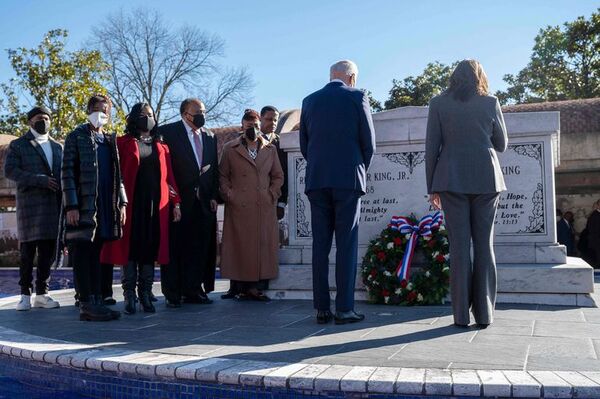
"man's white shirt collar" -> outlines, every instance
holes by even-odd
[[[336,79],[338,78],[331,80],[330,83],[333,82],[339,82],[343,84],[345,86],[346,86],[345,82],[344,82],[340,79]]]

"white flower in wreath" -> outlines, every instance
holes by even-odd
[[[442,225],[439,227],[439,231],[445,231],[446,229],[444,225]]]
[[[367,277],[368,281],[371,281],[372,279],[372,275],[370,275]]]
[[[448,240],[444,237],[441,239],[441,243],[444,245],[447,245],[448,244]]]
[[[424,299],[422,294],[420,292],[417,297],[417,301],[420,302],[422,302]]]
[[[373,283],[375,285],[379,285],[379,282],[376,280],[374,280]]]
[[[447,262],[449,259],[449,254],[445,254],[444,257]]]
[[[429,278],[431,275],[430,271],[426,271],[425,273],[425,277]]]
[[[449,267],[447,266],[446,266],[441,270],[444,272],[448,272],[449,271]]]
[[[397,295],[401,295],[403,290],[401,287],[399,287],[395,290],[395,294]]]
[[[423,240],[426,241],[432,240],[430,239],[433,238],[429,235],[427,236],[423,236]]]
[[[384,299],[384,301],[386,304],[389,303],[390,296],[389,298],[389,296],[385,296]]]
[[[407,233],[406,235],[405,233],[405,239],[408,240],[410,239],[412,235],[411,233]]]
[[[413,285],[412,282],[409,282],[406,287],[407,290],[410,291],[413,289]]]
[[[387,270],[383,272],[384,276],[389,277],[390,277],[393,275],[388,271]]]
[[[440,254],[440,252],[439,251],[435,251],[432,253],[432,257],[435,258],[437,258]]]
[[[394,244],[393,242],[389,242],[386,246],[387,249],[390,250],[388,249],[392,249],[394,248]]]

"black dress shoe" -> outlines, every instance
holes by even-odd
[[[319,310],[316,317],[318,325],[319,324],[326,324],[332,321],[333,317],[333,315],[330,310]]]
[[[365,316],[357,313],[353,310],[350,311],[346,312],[336,312],[335,315],[335,324],[342,325],[340,324],[345,324],[359,322],[363,320],[364,320]]]
[[[477,323],[477,327],[480,329],[486,329],[489,325],[490,324],[481,323]]]
[[[175,300],[171,301],[170,300],[166,300],[166,307],[169,308],[181,308],[181,303],[179,300]]]
[[[200,304],[212,304],[213,302],[205,293],[201,293],[198,295],[200,299]]]
[[[224,294],[221,295],[221,299],[234,299],[236,297],[237,293],[234,291],[229,290]]]
[[[468,324],[464,324],[456,323],[455,321],[454,326],[462,328],[468,328],[469,326]]]

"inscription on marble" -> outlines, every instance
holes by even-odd
[[[433,211],[427,200],[424,151],[408,151],[376,154],[367,175],[366,195],[362,196],[359,237],[359,243],[366,243],[383,229],[392,216],[414,214],[419,217]],[[506,152],[498,155],[508,190],[501,194],[495,225],[495,235],[537,235],[546,233],[546,223],[544,215],[544,175],[543,142],[511,144]],[[306,160],[294,153],[293,159],[295,178],[296,207],[295,234],[298,239],[311,238],[310,215],[310,203],[304,193]]]

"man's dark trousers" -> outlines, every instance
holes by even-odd
[[[48,281],[50,277],[50,270],[54,257],[56,242],[55,240],[38,240],[20,243],[21,262],[20,269],[20,279],[19,283],[22,295],[31,295],[32,284],[33,280],[33,267],[34,259],[37,249],[37,259],[36,282],[35,290],[37,295],[42,295],[47,294],[48,288]]]
[[[311,190],[307,194],[311,204],[311,217],[313,240],[312,254],[313,274],[313,289],[314,305],[317,310],[330,310],[330,302],[328,276],[329,270],[329,258],[334,232],[336,241],[336,312],[346,312],[354,309],[354,295],[356,276],[358,241],[358,232],[360,213],[360,203],[361,191],[329,188]]]

